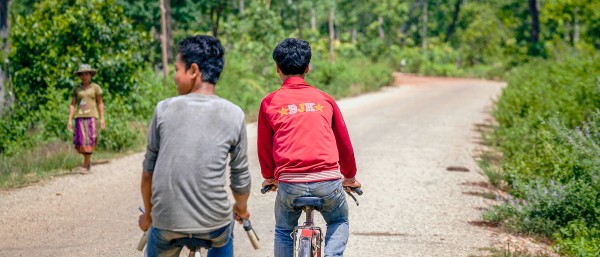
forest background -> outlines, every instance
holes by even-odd
[[[512,232],[530,235],[550,242],[556,251],[566,256],[600,256],[600,64],[597,51],[600,47],[600,0],[331,0],[153,0],[0,0],[0,56],[3,94],[0,124],[0,188],[14,188],[66,173],[82,161],[70,148],[71,135],[66,129],[71,89],[80,82],[73,74],[80,63],[88,63],[99,70],[93,81],[103,86],[107,129],[101,132],[96,160],[114,157],[143,149],[147,124],[156,102],[177,95],[171,78],[176,42],[189,35],[206,34],[218,37],[227,49],[225,69],[217,86],[217,94],[239,105],[246,111],[248,121],[254,120],[261,97],[280,86],[271,56],[274,46],[286,37],[298,37],[310,42],[313,50],[312,66],[307,81],[338,98],[375,90],[391,84],[393,71],[430,75],[500,79],[509,82],[492,113],[497,120],[483,136],[490,150],[482,155],[480,165],[493,185],[510,193],[507,197],[496,196],[500,204],[484,213],[485,220]]]

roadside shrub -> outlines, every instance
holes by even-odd
[[[392,71],[387,64],[379,63],[375,63],[366,58],[352,59],[354,60],[338,61],[332,64],[324,60],[315,60],[311,62],[311,71],[307,76],[307,83],[313,85],[337,98],[347,96],[351,96],[370,91],[373,91],[388,85],[392,82]]]
[[[581,220],[574,220],[562,228],[555,234],[556,242],[555,249],[561,254],[580,257],[595,257],[600,255],[600,229],[597,227],[591,227],[585,222]]]
[[[512,187],[511,196],[507,201],[484,214],[485,219],[503,224],[510,230],[554,239],[556,251],[568,256],[598,256],[598,243],[600,239],[600,168],[600,85],[597,78],[600,73],[600,66],[597,56],[586,56],[562,57],[560,61],[536,61],[517,69],[508,76],[509,84],[499,101],[494,115],[499,124],[490,139],[502,153],[504,178]]]
[[[538,176],[553,177],[560,179],[567,178],[574,173],[578,173],[579,169],[570,169],[571,165],[564,166],[563,164],[576,163],[571,157],[571,153],[568,147],[559,147],[568,145],[568,139],[556,134],[561,130],[556,126],[563,126],[568,129],[574,129],[579,126],[600,107],[600,91],[597,86],[596,77],[600,72],[600,64],[597,57],[591,58],[568,58],[561,62],[534,62],[519,69],[507,76],[509,85],[504,89],[494,114],[500,126],[494,133],[505,160],[504,170],[511,176],[528,180],[534,179]],[[507,175],[508,180],[513,179]]]

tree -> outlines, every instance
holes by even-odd
[[[539,30],[540,32],[539,23],[539,13],[537,7],[537,0],[528,0],[530,13],[531,17],[531,43],[536,45],[539,40]]]
[[[0,0],[0,50],[6,49],[7,43],[6,39],[7,39],[10,31],[8,10],[9,10],[10,1],[8,0]]]
[[[531,25],[530,38],[531,44],[529,53],[535,55],[540,55],[542,51],[541,49],[543,46],[539,44],[539,34],[540,30],[539,19],[539,13],[537,4],[537,0],[528,0],[529,8],[531,19]]]
[[[333,3],[331,7],[330,7],[328,23],[329,33],[329,61],[332,65],[334,63],[335,55],[334,50],[335,30],[334,26],[335,8],[335,0],[333,0]]]
[[[162,64],[162,68],[164,76],[166,77],[169,75],[169,71],[168,62],[169,64],[168,55],[168,51],[169,45],[167,41],[172,39],[168,37],[168,32],[170,29],[168,28],[169,24],[167,21],[167,4],[169,0],[160,0],[161,25],[161,42]]]
[[[463,0],[456,0],[456,2],[454,6],[454,10],[452,18],[452,21],[447,30],[444,42],[448,42],[449,39],[453,33],[456,27],[456,24],[458,20],[461,4]]]
[[[149,41],[146,33],[137,32],[123,14],[123,9],[112,0],[47,0],[37,5],[32,14],[25,17],[20,16],[16,17],[10,39],[12,46],[9,56],[12,67],[11,74],[16,107],[29,111],[38,109],[47,102],[46,91],[52,88],[64,93],[63,97],[67,98],[77,79],[72,75],[80,63],[89,63],[100,71],[94,80],[101,84],[108,94],[127,95],[133,90],[136,82],[133,76],[136,70],[143,66],[144,56]]]
[[[427,31],[428,19],[428,15],[427,0],[423,0],[423,23],[422,27],[423,31],[422,36],[422,49],[425,49],[427,45]]]

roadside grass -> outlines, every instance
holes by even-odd
[[[82,164],[83,158],[73,147],[69,142],[56,141],[40,145],[27,152],[19,153],[9,157],[0,155],[0,189],[7,189],[23,187],[29,185],[55,177],[73,174],[72,170]],[[92,165],[102,164],[108,162],[113,159],[125,156],[142,150],[144,146],[143,142],[138,141],[134,146],[125,151],[119,151],[99,150],[95,151],[92,157]]]
[[[495,187],[501,189],[505,189],[506,185],[504,178],[504,174],[500,166],[496,164],[499,155],[496,151],[488,150],[481,153],[479,157],[478,164],[484,173],[488,178],[488,182]]]
[[[544,254],[533,254],[533,255],[524,251],[514,250],[510,250],[509,246],[508,245],[506,249],[501,249],[495,248],[489,249],[489,250],[492,254],[485,257],[550,257],[550,255]]]
[[[50,177],[58,176],[66,174],[72,169],[79,165],[82,161],[80,157],[76,155],[71,145],[65,142],[51,142],[44,145],[38,146],[27,152],[18,153],[10,157],[4,156],[0,156],[0,189],[21,187],[25,185],[35,183]]]

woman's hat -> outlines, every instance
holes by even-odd
[[[74,75],[79,75],[81,73],[88,72],[92,73],[92,76],[96,74],[97,72],[97,70],[96,69],[92,69],[90,65],[88,64],[80,64],[78,70],[74,72]]]

